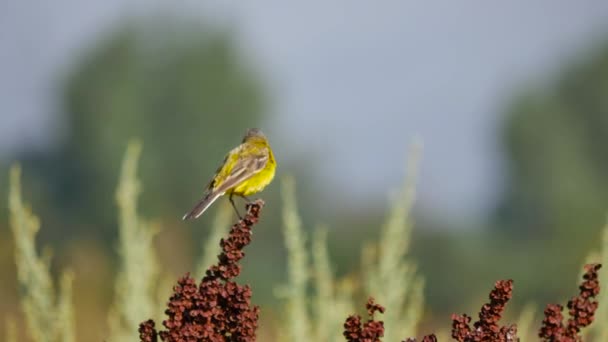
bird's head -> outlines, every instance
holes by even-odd
[[[268,139],[266,137],[259,128],[251,128],[249,129],[248,129],[243,139],[243,142],[259,140],[264,140]]]

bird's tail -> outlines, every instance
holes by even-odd
[[[194,207],[191,211],[185,214],[182,219],[185,220],[191,219],[195,219],[202,215],[205,210],[218,198],[224,193],[215,192],[211,191],[205,195]]]

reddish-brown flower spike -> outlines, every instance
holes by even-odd
[[[436,342],[438,341],[436,336],[433,334],[425,336],[424,336],[421,342]],[[404,342],[416,342],[418,341],[414,338],[408,338],[408,339],[401,341]]]
[[[471,317],[464,314],[462,315],[452,314],[452,338],[453,338],[460,342],[466,341],[471,335],[471,329],[469,325],[470,321],[471,321]]]
[[[507,303],[512,297],[513,285],[513,280],[501,280],[496,282],[494,288],[489,295],[490,303],[485,304],[483,305],[479,314],[479,321],[474,324],[477,332],[482,331],[477,334],[484,335],[493,336],[497,339],[501,329],[498,325],[502,313]]]
[[[347,341],[359,341],[362,337],[361,317],[357,315],[350,315],[346,320],[344,324],[344,331],[343,335],[344,335]]]
[[[496,282],[494,287],[489,296],[490,302],[483,305],[479,314],[479,320],[474,325],[474,330],[470,326],[471,316],[452,314],[452,337],[458,341],[463,342],[485,341],[508,342],[518,340],[516,334],[517,330],[515,325],[501,326],[497,325],[507,303],[511,298],[513,289],[513,280],[502,280]]]
[[[595,312],[598,306],[598,302],[593,300],[599,293],[600,288],[597,273],[602,265],[596,264],[585,265],[586,272],[583,276],[584,280],[579,287],[580,294],[569,301],[568,306],[570,317],[565,327],[562,314],[563,306],[550,303],[544,311],[545,315],[539,335],[543,341],[560,342],[581,342],[580,330],[593,322]],[[452,337],[458,341],[465,342],[511,342],[520,341],[517,337],[517,329],[515,325],[499,326],[498,324],[505,306],[512,296],[513,284],[511,280],[498,281],[490,294],[490,302],[482,306],[479,316],[480,320],[474,324],[474,330],[470,326],[471,316],[452,314]],[[435,337],[431,335],[424,337],[423,342],[437,341]],[[411,338],[402,342],[416,342],[416,339]]]
[[[545,341],[575,342],[582,341],[582,337],[580,334],[581,329],[589,325],[593,322],[595,312],[598,306],[598,302],[593,300],[599,293],[600,289],[597,272],[601,268],[601,264],[590,264],[585,266],[586,272],[583,277],[584,280],[579,287],[580,292],[578,296],[574,297],[568,302],[569,318],[566,327],[563,323],[562,306],[555,304],[549,304],[545,310],[545,316],[538,336]]]
[[[248,342],[255,341],[259,311],[257,306],[252,307],[250,302],[252,294],[249,286],[242,286],[232,281],[240,272],[240,267],[238,263],[245,255],[242,249],[251,242],[251,233],[253,225],[258,222],[260,211],[263,205],[263,201],[259,200],[247,205],[247,215],[230,229],[229,237],[221,240],[222,253],[218,256],[218,263],[207,270],[206,275],[198,286],[188,274],[180,279],[175,287],[165,312],[168,317],[163,323],[167,330],[158,333],[162,341],[179,342],[194,342],[198,341],[221,342],[231,341]],[[154,325],[151,320],[141,324],[140,331],[140,339],[147,342],[151,341]]]
[[[367,311],[369,316],[373,317],[374,313],[377,311],[381,312],[379,313],[383,313],[385,312],[385,308],[384,307],[380,305],[375,303],[375,301],[373,297],[370,297],[366,305]]]
[[[345,329],[343,334],[347,341],[352,342],[380,342],[380,337],[383,337],[384,333],[384,322],[374,320],[373,316],[376,311],[383,313],[385,308],[380,305],[375,303],[373,298],[369,298],[366,307],[368,311],[369,317],[368,321],[362,324],[360,315],[352,315],[347,318],[343,328]]]
[[[143,322],[140,324],[139,331],[140,340],[143,342],[157,342],[157,333],[155,329],[155,324],[153,320],[150,320]]]
[[[579,296],[572,298],[568,303],[569,313],[570,317],[567,328],[568,334],[574,336],[583,328],[591,324],[594,318],[594,314],[598,307],[598,302],[591,300],[599,294],[600,289],[597,271],[601,268],[601,264],[591,264],[585,266],[586,272],[583,277],[585,279],[579,287],[580,292]]]

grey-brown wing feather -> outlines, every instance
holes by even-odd
[[[223,193],[229,189],[237,185],[259,172],[263,169],[268,161],[269,157],[267,151],[265,154],[261,154],[253,157],[237,161],[230,175],[225,179],[223,183],[214,190],[218,192]]]
[[[267,150],[266,153],[255,156],[255,157],[237,161],[231,173],[221,185],[216,188],[213,188],[213,181],[209,184],[207,193],[205,195],[194,207],[191,211],[184,215],[183,220],[187,220],[193,218],[198,218],[215,200],[226,192],[226,191],[259,172],[264,168],[269,158]]]

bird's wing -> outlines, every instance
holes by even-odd
[[[215,186],[212,192],[223,193],[261,171],[265,166],[269,159],[269,154],[267,150],[262,151],[255,151],[258,153],[252,153],[245,156],[239,156],[230,170],[229,174],[218,184],[214,184]]]
[[[227,155],[222,166],[218,170],[215,177],[210,183],[204,196],[195,206],[191,211],[184,215],[183,220],[194,218],[198,218],[214,201],[228,190],[246,180],[262,170],[265,166],[269,159],[269,154],[268,150],[255,150],[251,152],[244,151],[240,148],[236,148]]]

